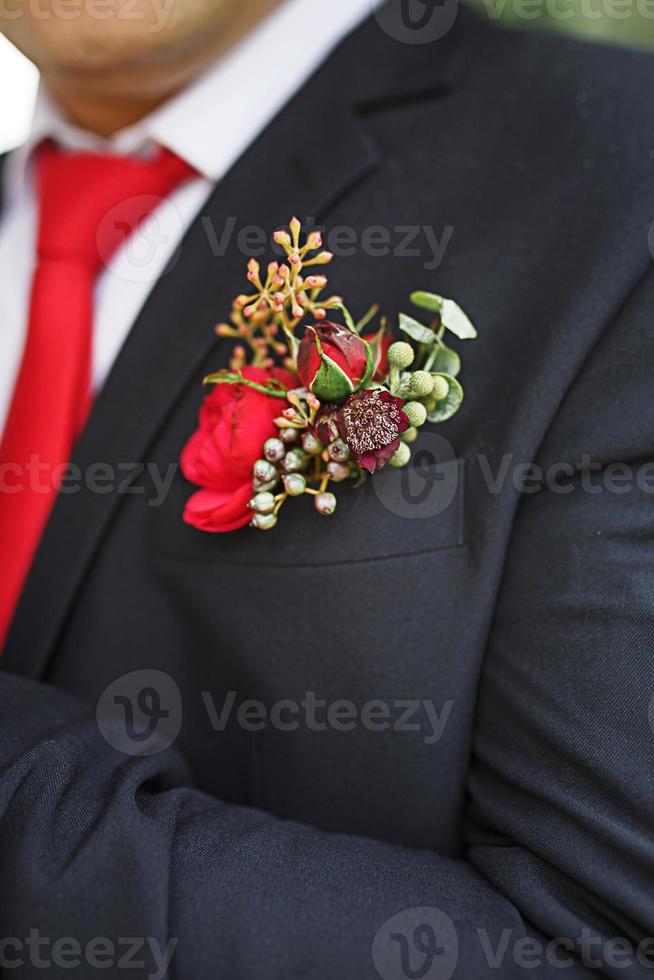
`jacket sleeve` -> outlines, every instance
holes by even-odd
[[[123,756],[108,745],[96,727],[94,709],[46,686],[0,673],[0,932],[4,961],[29,964],[19,976],[44,976],[42,969],[30,972],[31,934],[46,940],[37,953],[46,960],[57,937],[73,937],[85,962],[65,972],[66,977],[93,977],[98,937],[114,945],[100,946],[105,965],[96,975],[123,977],[118,961],[130,937],[142,945],[130,954],[147,963],[140,975],[162,977],[168,956],[171,976],[196,980],[315,980],[433,978],[627,978],[651,977],[654,959],[654,729],[654,476],[643,477],[654,425],[645,359],[647,320],[640,336],[615,333],[600,345],[559,411],[539,458],[553,472],[547,489],[523,497],[519,506],[481,680],[469,791],[466,850],[460,861],[363,838],[336,835],[215,800],[194,789],[189,769],[174,748],[147,758]],[[617,461],[631,469],[632,480],[627,492]],[[592,472],[584,471],[584,453],[593,454]]]

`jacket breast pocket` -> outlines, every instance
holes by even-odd
[[[199,531],[182,520],[185,503],[194,490],[181,476],[177,477],[166,502],[155,517],[156,533],[155,552],[167,557],[193,562],[209,562],[231,565],[307,567],[376,560],[463,546],[466,540],[465,499],[465,461],[460,459],[437,460],[428,450],[417,448],[409,467],[399,470],[387,467],[358,487],[340,484],[335,490],[338,501],[336,513],[329,518],[317,515],[310,495],[286,501],[277,527],[268,533],[246,528],[227,534],[215,534]]]

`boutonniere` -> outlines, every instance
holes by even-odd
[[[411,446],[424,422],[444,423],[458,411],[463,399],[459,355],[444,342],[448,332],[463,340],[477,337],[474,326],[456,302],[430,292],[413,292],[411,302],[424,316],[400,314],[399,331],[406,339],[393,342],[391,325],[374,306],[358,321],[339,295],[324,296],[329,282],[322,270],[334,257],[322,248],[321,234],[312,231],[304,241],[300,222],[293,218],[288,231],[278,231],[273,238],[286,254],[286,261],[269,263],[264,276],[257,260],[250,260],[247,271],[251,292],[235,299],[230,321],[216,327],[217,335],[237,340],[229,367],[208,376],[203,383],[213,386],[200,411],[199,426],[182,452],[181,463],[185,478],[202,488],[188,500],[184,521],[206,532],[228,532],[247,525],[264,531],[274,528],[287,501],[306,494],[311,495],[318,515],[329,516],[336,511],[338,485],[352,480],[357,484],[384,466],[405,467],[411,459]]]

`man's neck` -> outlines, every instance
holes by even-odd
[[[135,124],[182,91],[216,60],[223,56],[240,41],[273,9],[284,0],[249,0],[237,6],[237,12],[231,11],[224,24],[210,37],[169,58],[153,64],[140,64],[117,70],[113,73],[43,74],[43,82],[48,92],[68,119],[80,128],[105,138]]]

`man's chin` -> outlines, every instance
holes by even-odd
[[[111,5],[102,0],[81,0],[67,6],[59,0],[40,1],[38,9],[29,4],[12,14],[0,15],[0,29],[14,45],[40,68],[54,72],[115,72],[123,68],[165,60],[171,51],[186,49],[194,33],[203,34],[210,29],[205,23],[198,25],[202,11],[209,11],[213,5],[186,6],[177,0],[115,0]]]

